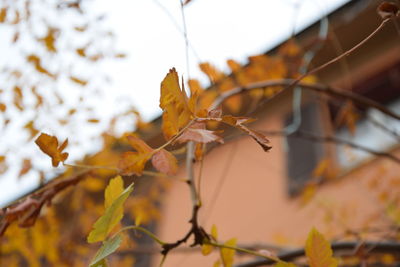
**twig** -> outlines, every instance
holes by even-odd
[[[335,97],[343,98],[351,100],[356,104],[366,107],[370,107],[374,108],[391,117],[395,119],[400,120],[400,115],[395,113],[388,109],[384,106],[375,101],[358,94],[352,92],[339,89],[334,87],[316,83],[311,83],[299,82],[295,85],[307,90],[308,90],[326,94]],[[260,82],[254,83],[248,86],[244,87],[238,87],[231,90],[220,95],[214,102],[209,109],[210,110],[217,108],[220,105],[228,98],[234,95],[240,94],[249,91],[261,88],[265,88],[269,87],[280,86],[288,87],[296,80],[292,79],[280,79],[278,80],[271,80]]]
[[[314,74],[319,71],[336,62],[349,55],[363,45],[382,29],[392,18],[388,18],[384,20],[383,20],[379,26],[369,35],[356,45],[342,54],[323,64],[317,67],[302,75],[291,84],[290,83],[289,88],[292,88],[296,86],[301,80],[310,75]]]
[[[398,255],[400,250],[400,243],[396,242],[372,242],[364,241],[363,244],[367,249],[372,248],[370,252],[373,253],[392,253]],[[357,242],[336,242],[331,244],[331,247],[334,252],[343,251],[351,251],[355,249],[361,243]],[[291,261],[295,259],[300,257],[305,256],[305,249],[303,248],[293,250],[289,251],[278,254],[278,258],[285,261]],[[271,260],[260,259],[249,262],[235,265],[235,267],[253,267],[273,264],[275,262]]]
[[[343,144],[362,151],[369,153],[373,155],[382,157],[387,158],[397,163],[400,163],[400,158],[397,157],[389,153],[374,150],[361,145],[356,144],[346,140],[332,136],[321,136],[315,135],[311,133],[302,131],[298,131],[290,135],[290,137],[300,138],[319,142],[327,142],[339,144]],[[289,135],[285,132],[279,131],[259,131],[267,135],[274,135],[285,136]]]

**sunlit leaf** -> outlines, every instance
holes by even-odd
[[[163,121],[162,128],[164,135],[167,140],[171,138],[179,132],[179,130],[188,124],[190,120],[192,115],[189,108],[188,103],[188,98],[184,90],[182,90],[179,84],[179,80],[178,75],[174,67],[169,72],[163,80],[161,84],[160,107],[163,111]]]
[[[221,248],[220,250],[220,254],[222,262],[224,267],[231,267],[233,264],[235,251],[234,249],[226,248]],[[232,238],[224,243],[224,245],[233,247],[236,246],[237,239],[236,238]]]
[[[120,196],[124,189],[124,185],[123,180],[119,175],[110,180],[109,183],[104,192],[105,198],[104,204],[105,208],[105,209],[109,208],[114,201]],[[121,211],[122,213],[122,208]]]
[[[325,239],[323,235],[313,228],[309,234],[306,243],[305,251],[310,267],[337,267],[339,262],[333,257],[333,253],[329,242]]]
[[[155,153],[152,158],[152,165],[160,172],[164,173],[168,175],[175,175],[178,171],[178,162],[174,155],[173,155],[165,149],[161,149],[161,150]]]
[[[105,212],[95,223],[92,230],[89,234],[87,241],[90,243],[92,243],[105,240],[107,236],[120,221],[123,217],[123,212],[122,208],[125,201],[133,189],[133,184],[131,184],[117,197],[105,211]],[[118,187],[118,182],[113,182],[113,184],[110,183],[109,185]]]
[[[63,151],[66,147],[68,144],[68,139],[66,139],[59,147],[58,145],[58,141],[56,137],[43,133],[41,133],[39,137],[35,140],[35,142],[43,152],[52,158],[52,163],[53,167],[57,167],[58,166],[60,162],[64,162],[68,157],[69,154]]]
[[[96,254],[94,258],[91,262],[89,266],[91,267],[98,266],[105,266],[103,262],[102,265],[97,265],[102,261],[108,256],[118,249],[121,244],[122,240],[122,238],[120,234],[119,234],[114,237],[109,239],[110,240],[105,241]]]

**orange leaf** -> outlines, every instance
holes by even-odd
[[[52,163],[53,167],[57,167],[58,166],[60,162],[64,162],[68,157],[69,154],[65,152],[64,153],[62,152],[66,147],[68,143],[68,139],[65,140],[61,145],[62,146],[58,146],[58,141],[56,137],[43,133],[41,133],[39,137],[35,140],[35,142],[43,152],[52,158]]]
[[[22,165],[21,169],[19,173],[19,176],[23,176],[25,174],[29,172],[32,166],[31,161],[30,159],[24,159]]]
[[[337,267],[338,263],[336,259],[332,257],[332,250],[330,246],[330,243],[326,240],[322,234],[318,232],[314,227],[309,234],[306,243],[305,251],[307,256],[310,267]]]
[[[162,149],[153,155],[152,159],[152,163],[155,168],[159,171],[168,175],[174,175],[177,173],[178,169],[178,164],[177,160],[173,154],[164,149]]]
[[[240,63],[236,62],[235,60],[229,59],[228,61],[227,59],[227,64],[233,73],[236,72],[237,72],[242,68]]]
[[[199,66],[202,72],[206,74],[212,83],[215,83],[222,79],[225,76],[223,72],[220,71],[213,66],[209,63],[206,62],[204,63],[199,64]]]
[[[149,146],[142,140],[139,138],[132,135],[128,135],[127,138],[130,145],[141,154],[150,153],[154,150]]]
[[[119,169],[121,169],[121,175],[141,175],[145,166],[146,162],[150,159],[151,155],[152,155],[153,149],[149,146],[141,139],[130,134],[127,138],[128,142],[137,152],[130,151],[123,153],[121,158],[118,164]]]
[[[136,175],[140,176],[142,173],[146,163],[150,158],[151,154],[150,153],[142,154],[135,152],[134,152],[129,151],[122,154],[122,158],[120,160],[118,164],[118,168],[120,169],[121,173],[121,175]]]
[[[71,81],[78,84],[82,86],[86,86],[88,82],[88,81],[72,76],[69,77]]]
[[[176,135],[179,131],[181,129],[188,124],[190,120],[192,115],[189,108],[188,103],[188,98],[184,90],[182,90],[179,84],[178,75],[174,67],[169,72],[164,79],[161,84],[160,107],[163,111],[163,123],[162,128],[165,138],[168,139],[172,138],[172,136]]]

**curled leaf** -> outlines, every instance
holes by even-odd
[[[52,158],[52,164],[53,168],[58,166],[60,162],[64,162],[68,157],[69,154],[63,151],[66,147],[68,144],[68,139],[66,139],[59,147],[58,145],[58,141],[56,137],[43,133],[41,133],[39,137],[35,140],[35,142],[43,152]]]

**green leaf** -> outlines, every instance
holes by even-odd
[[[108,256],[114,252],[120,245],[122,241],[122,238],[120,234],[119,234],[114,237],[104,242],[102,246],[98,251],[89,266],[92,267],[101,267],[99,266],[106,267],[107,265],[105,259]]]
[[[95,222],[93,229],[89,234],[87,241],[90,243],[92,243],[105,240],[107,236],[118,223],[119,223],[123,216],[123,212],[122,208],[125,201],[133,189],[133,184],[132,184],[124,190],[111,204],[106,210],[104,214]],[[113,182],[111,180],[106,190],[111,186],[112,186]]]

